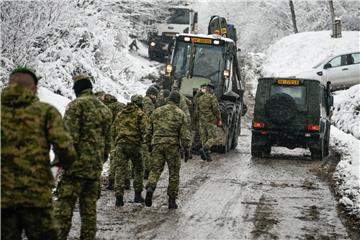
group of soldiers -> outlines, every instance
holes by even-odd
[[[124,190],[129,188],[130,179],[133,174],[134,202],[151,206],[155,189],[166,163],[169,169],[168,200],[169,210],[178,208],[176,201],[179,189],[179,175],[181,163],[181,152],[186,162],[190,158],[194,130],[189,108],[194,103],[196,113],[202,146],[200,153],[203,160],[211,161],[210,150],[215,143],[216,135],[216,127],[222,126],[219,104],[213,92],[214,86],[210,84],[202,85],[192,102],[174,87],[172,91],[157,88],[154,84],[146,90],[146,96],[133,95],[130,102],[125,105],[109,94],[102,92],[93,93],[91,78],[83,73],[73,77],[73,89],[77,98],[68,104],[63,119],[55,107],[39,101],[36,95],[38,78],[32,70],[20,66],[11,72],[8,85],[1,93],[1,213],[1,239],[21,239],[23,230],[29,239],[67,239],[71,227],[73,212],[78,200],[81,218],[81,228],[80,239],[96,239],[96,202],[100,198],[101,188],[100,179],[103,163],[110,158],[110,172],[108,189],[115,188],[116,206],[120,207],[124,205]],[[52,189],[54,180],[51,171],[51,166],[57,166],[62,172],[53,197]],[[142,195],[144,178],[147,179],[145,200]],[[50,148],[55,152],[55,159],[50,163],[49,153]]]

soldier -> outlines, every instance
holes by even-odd
[[[159,92],[155,85],[152,85],[147,89],[146,94],[143,101],[144,104],[143,108],[144,112],[148,119],[152,116],[151,115],[155,109],[155,105],[157,100],[157,97]],[[146,145],[144,144],[143,143],[142,150],[142,154],[144,162],[145,171],[144,174],[144,179],[148,179],[149,174],[151,165],[151,161],[150,154]]]
[[[177,106],[180,101],[180,94],[174,90],[168,98],[168,104],[158,108],[152,114],[145,138],[150,150],[152,150],[153,164],[147,185],[147,190],[145,202],[146,206],[151,206],[153,193],[156,187],[157,183],[164,168],[165,162],[167,163],[169,171],[169,183],[167,193],[169,197],[168,205],[169,209],[177,209],[176,199],[178,192],[179,185],[180,157],[179,149],[180,147],[180,140],[185,151],[185,161],[187,161],[191,144],[190,134],[185,113]]]
[[[200,86],[202,87],[201,92],[203,93],[199,95],[196,100],[196,109],[199,119],[200,132],[200,136],[202,147],[200,151],[202,160],[212,161],[210,154],[210,150],[212,146],[216,143],[216,133],[217,127],[222,127],[221,114],[218,101],[216,96],[213,91],[215,86],[210,83],[209,84]]]
[[[170,91],[166,89],[161,89],[163,90],[160,90],[156,103],[156,107],[160,107],[166,104],[167,103],[167,99],[170,94]]]
[[[78,198],[81,218],[81,232],[80,239],[95,239],[96,231],[96,203],[100,195],[100,177],[103,163],[107,160],[110,149],[110,145],[111,141],[109,132],[111,124],[112,116],[111,112],[101,101],[96,98],[92,92],[92,83],[87,75],[80,74],[74,77],[74,90],[77,98],[68,105],[64,118],[65,124],[72,136],[78,157],[74,163],[69,169],[65,170],[57,188],[58,199],[55,206],[55,213],[60,225],[60,231],[59,238],[66,240],[71,226],[73,211]]]
[[[124,192],[124,179],[127,169],[129,158],[134,166],[134,188],[135,192],[134,203],[140,203],[144,201],[141,195],[143,188],[143,180],[144,168],[141,153],[141,145],[143,142],[143,135],[144,135],[147,122],[147,118],[143,111],[142,112],[143,97],[139,95],[135,95],[131,97],[131,101],[117,116],[112,127],[113,136],[113,140],[115,148],[115,164],[116,168],[115,173],[116,206],[123,206],[124,204],[123,198]]]
[[[95,93],[98,99],[99,99],[111,110],[113,118],[112,117],[112,124],[117,115],[125,106],[125,104],[118,101],[113,95],[107,94],[103,91],[100,91]],[[115,163],[114,156],[114,151],[113,153],[114,145],[113,147],[112,145],[109,159],[110,163],[110,168],[109,179],[107,189],[109,190],[113,190],[114,186],[115,172],[115,166],[114,161]],[[131,168],[126,172],[125,185],[127,190],[130,188]]]
[[[1,98],[1,219],[1,239],[12,240],[22,239],[22,233],[24,229],[28,239],[57,239],[56,229],[53,223],[52,192],[54,181],[50,168],[49,152],[51,144],[58,160],[57,165],[66,169],[76,160],[76,153],[70,136],[65,129],[60,113],[51,105],[41,102],[36,96],[38,79],[32,71],[26,68],[17,68],[10,74],[9,85],[2,91]]]

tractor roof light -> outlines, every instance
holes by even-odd
[[[173,68],[174,67],[170,64],[167,64],[166,67],[166,73],[169,77],[171,75]]]
[[[230,71],[227,69],[225,69],[223,73],[224,79],[227,80],[229,79],[230,75]]]

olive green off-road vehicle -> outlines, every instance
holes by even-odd
[[[281,146],[293,149],[298,147],[309,148],[311,153],[311,159],[317,159],[321,160],[329,154],[330,119],[333,102],[333,97],[330,92],[330,82],[325,86],[317,80],[303,79],[261,78],[258,83],[254,111],[254,116],[252,124],[252,135],[251,152],[253,157],[260,157],[270,154],[272,146]]]

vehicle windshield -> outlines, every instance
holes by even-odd
[[[295,101],[297,105],[304,105],[306,102],[306,94],[305,87],[303,86],[292,86],[276,85],[272,85],[271,88],[271,96],[272,96],[279,93],[284,93],[290,95]]]
[[[192,45],[191,43],[179,42],[176,47],[175,51],[174,60],[174,79],[177,80],[181,79],[185,77],[200,77],[208,79],[215,85],[215,87],[222,85],[222,74],[224,69],[225,61],[223,51],[224,53],[224,46],[220,46],[201,44],[196,44]]]
[[[189,9],[183,9],[171,8],[170,10],[169,8],[170,14],[171,15],[167,18],[166,22],[169,24],[188,24],[190,23],[189,18]]]
[[[313,69],[316,69],[317,68],[325,62],[330,56],[328,56],[324,59],[326,60],[322,59],[322,61],[321,61],[317,64],[314,66],[313,65]]]

